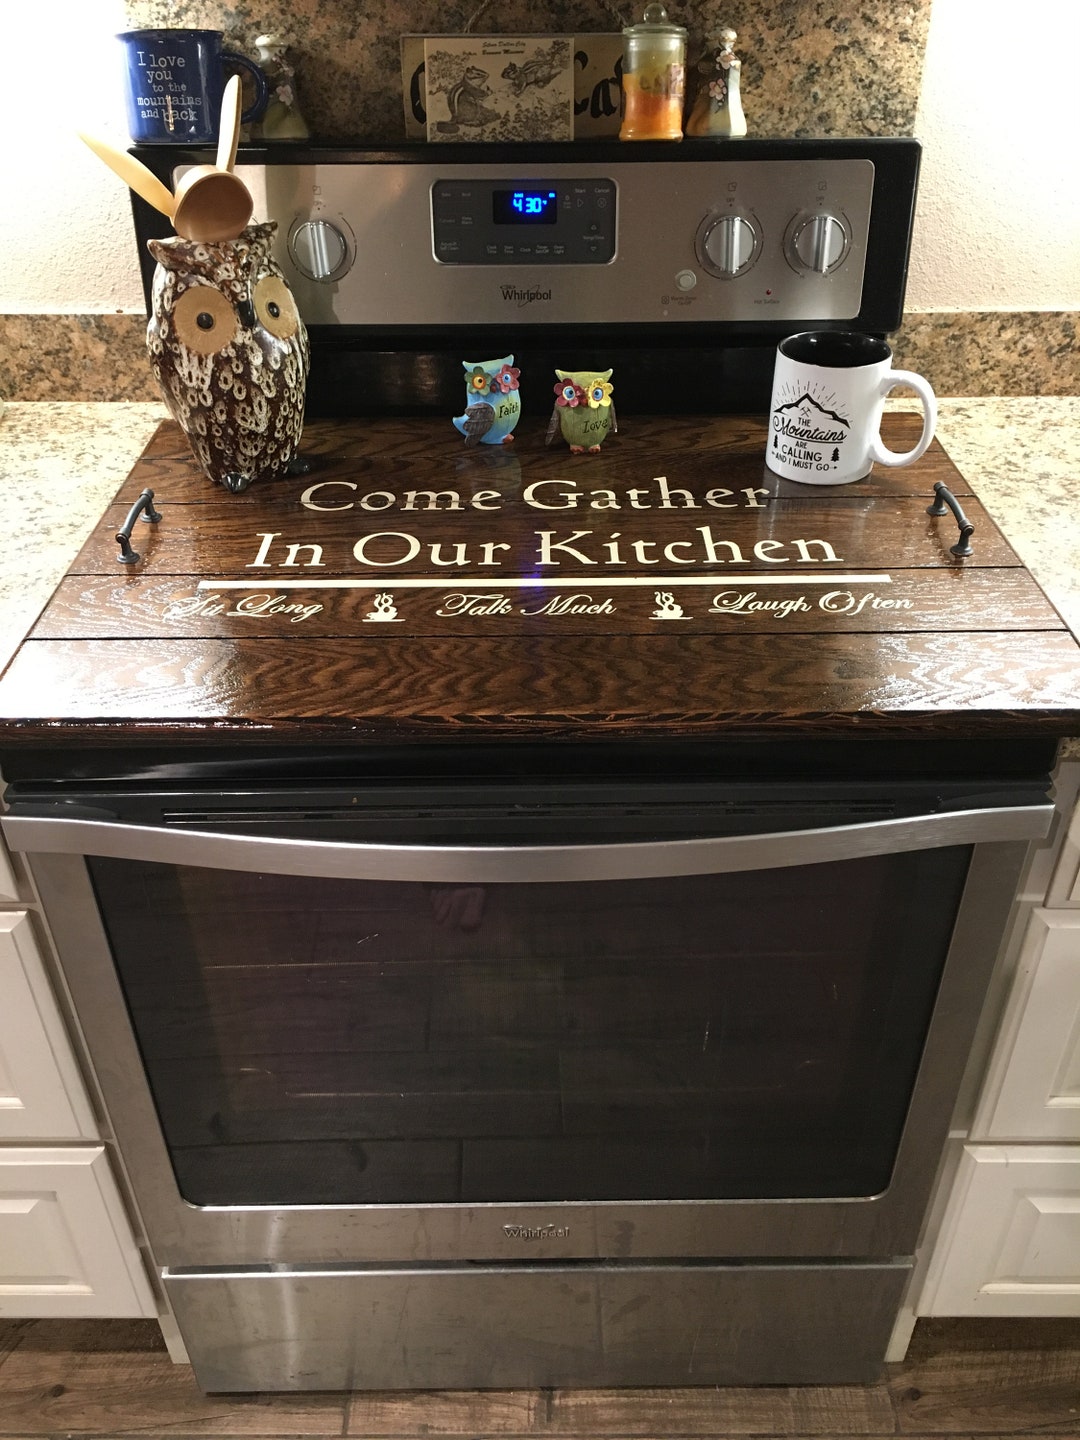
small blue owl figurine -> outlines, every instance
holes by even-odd
[[[513,354],[500,359],[483,362],[463,362],[466,388],[466,409],[462,416],[454,418],[453,424],[465,438],[466,447],[480,443],[502,445],[512,443],[514,429],[520,416],[519,371],[513,364]]]

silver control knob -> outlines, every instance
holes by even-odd
[[[707,216],[699,228],[696,241],[697,253],[704,268],[713,276],[723,279],[732,279],[748,271],[760,254],[762,239],[761,232],[754,218],[745,214],[733,213]]]
[[[806,274],[827,275],[837,269],[846,258],[850,244],[850,236],[844,221],[836,215],[826,212],[798,215],[789,225],[785,243],[785,252],[789,261],[796,270]]]
[[[299,272],[311,280],[326,282],[336,279],[349,268],[349,245],[346,237],[336,225],[324,220],[299,221],[294,225],[288,237],[288,251]]]

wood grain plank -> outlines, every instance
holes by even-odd
[[[205,1396],[198,1390],[189,1367],[173,1365],[160,1343],[158,1328],[145,1322],[33,1322],[0,1361],[0,1435],[86,1434],[119,1435],[153,1432],[185,1435],[338,1436],[344,1429],[346,1396],[298,1393],[237,1397]]]
[[[551,1435],[643,1440],[729,1435],[878,1436],[899,1432],[909,1440],[932,1436],[1076,1436],[1080,1389],[1080,1320],[920,1320],[906,1361],[887,1367],[887,1381],[874,1386],[644,1389],[614,1390],[369,1392],[338,1396],[199,1396],[189,1368],[172,1366],[152,1321],[0,1321],[0,1434],[10,1438],[78,1434],[161,1436],[170,1435],[341,1435],[380,1437],[452,1436],[499,1437]]]
[[[613,575],[675,575],[711,572],[733,577],[756,570],[768,573],[925,567],[966,568],[1020,565],[1017,557],[977,500],[964,503],[976,531],[973,557],[962,561],[950,552],[958,531],[952,516],[929,517],[923,498],[877,498],[861,495],[796,501],[780,498],[751,508],[598,512],[587,509],[539,511],[508,497],[499,511],[405,508],[400,491],[397,506],[376,515],[350,509],[318,514],[293,502],[285,513],[241,509],[227,502],[200,506],[163,506],[160,524],[139,524],[131,542],[142,557],[131,573],[236,576],[326,577],[367,574],[374,578],[433,573],[456,583],[475,576],[534,575],[579,576],[593,584]],[[117,575],[119,549],[114,535],[126,516],[124,506],[109,506],[68,573]]]
[[[635,636],[539,637],[527,644],[490,637],[479,664],[476,641],[456,638],[418,644],[405,640],[221,640],[27,641],[0,685],[0,731],[8,742],[25,742],[91,726],[99,739],[113,726],[141,734],[160,726],[188,734],[203,732],[328,739],[532,737],[747,734],[766,730],[804,735],[889,731],[983,734],[1074,734],[1080,721],[1080,651],[1070,635],[1021,632],[959,643],[953,635],[820,635],[811,646],[799,636],[656,637],[646,651]]]
[[[350,1403],[347,1434],[377,1437],[429,1435],[482,1436],[636,1437],[641,1440],[657,1437],[748,1435],[806,1436],[881,1435],[894,1433],[893,1412],[885,1385],[830,1387],[712,1387],[604,1390],[507,1391],[444,1391],[353,1395]]]
[[[1080,1319],[920,1321],[907,1359],[891,1378],[889,1388],[902,1436],[1027,1434],[1075,1436],[1080,1432]]]
[[[531,636],[556,627],[559,635],[630,634],[654,637],[658,630],[674,627],[684,634],[873,633],[1063,630],[1065,626],[1028,573],[1021,569],[960,569],[931,571],[893,571],[878,580],[855,584],[841,580],[811,588],[794,579],[778,587],[771,576],[748,575],[736,582],[718,577],[709,588],[671,588],[682,614],[676,621],[657,618],[663,585],[616,589],[583,581],[582,589],[478,590],[466,583],[433,591],[396,591],[392,579],[376,589],[287,589],[255,580],[242,590],[201,589],[189,576],[66,577],[31,635],[36,639],[265,637],[300,634],[305,643],[311,639],[362,634],[378,613],[374,597],[380,591],[390,594],[401,636]]]
[[[465,448],[449,423],[428,418],[312,422],[305,431],[302,452],[314,467],[304,484],[351,476],[373,491],[414,476],[479,488],[553,478],[586,488],[641,485],[666,472],[670,482],[762,487],[768,495],[793,499],[850,494],[851,486],[808,486],[776,476],[765,466],[766,431],[764,421],[755,417],[644,417],[625,425],[598,455],[572,456],[565,446],[545,446],[542,430],[525,429],[513,446]],[[164,421],[118,494],[117,500],[130,505],[146,485],[173,504],[219,503],[225,493],[201,472],[178,425]],[[931,496],[934,480],[942,480],[960,497],[972,493],[937,441],[916,467],[878,467],[856,487],[880,496]],[[918,416],[899,414],[884,417],[883,436],[890,447],[901,451],[914,446],[922,427]],[[292,489],[297,480],[258,484],[229,502],[239,506],[275,504],[279,491]]]
[[[344,456],[392,455],[402,461],[429,466],[434,446],[451,451],[464,452],[465,446],[449,418],[423,416],[370,421],[313,420],[305,427],[301,448],[304,453]],[[638,451],[653,453],[661,436],[667,454],[694,453],[706,448],[723,453],[764,453],[767,441],[767,424],[764,416],[724,416],[720,422],[708,415],[623,416],[618,433],[618,449],[626,459]],[[570,459],[568,448],[561,443],[546,446],[545,438],[549,417],[525,414],[519,423],[512,446],[499,447],[512,452],[519,447]]]
[[[385,1437],[425,1436],[438,1437],[494,1437],[545,1435],[551,1406],[551,1392],[540,1390],[492,1390],[478,1391],[364,1392],[350,1396],[345,1434],[354,1436]]]
[[[973,559],[952,556],[955,521],[926,515],[926,493],[937,476],[963,487],[940,445],[909,471],[886,471],[849,487],[780,486],[761,464],[762,422],[723,416],[634,421],[635,442],[585,458],[532,444],[475,453],[452,448],[461,483],[432,479],[437,421],[316,422],[313,432],[334,477],[322,499],[355,507],[316,512],[300,504],[308,480],[289,480],[237,496],[163,506],[164,520],[135,530],[141,563],[120,571],[114,534],[128,506],[111,506],[0,685],[4,732],[19,743],[75,734],[87,722],[105,732],[202,737],[219,733],[304,740],[625,736],[880,731],[910,734],[1070,734],[1080,713],[1079,649],[975,498],[964,502],[977,531]],[[142,466],[193,477],[177,428],[159,428]],[[917,419],[894,415],[889,440],[909,444]],[[522,486],[528,476],[555,486],[530,506]],[[500,581],[535,577],[547,588],[499,590]],[[389,594],[390,621],[376,624],[374,594]],[[429,501],[421,491],[460,488],[461,501]],[[542,509],[544,504],[570,486],[573,508]],[[378,500],[359,487],[369,481],[395,487]],[[312,579],[348,581],[348,586],[312,589]]]
[[[302,437],[301,452],[308,455],[383,459],[392,458],[401,463],[431,464],[433,445],[447,453],[464,451],[464,444],[448,416],[321,418],[307,420]],[[671,451],[694,451],[706,443],[730,453],[751,452],[764,453],[768,433],[765,417],[735,416],[679,415],[675,416],[641,416],[620,421],[619,437],[621,448],[653,447],[660,432]],[[544,442],[548,417],[526,416],[519,422],[512,445],[504,447],[481,446],[483,451],[511,450],[518,444],[568,455],[566,446],[547,447]],[[147,457],[188,456],[187,440],[175,422],[164,421],[148,443]],[[902,416],[902,423],[914,417]],[[916,436],[920,431],[907,427]]]

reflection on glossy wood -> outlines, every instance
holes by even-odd
[[[514,446],[465,449],[451,427],[433,419],[315,421],[306,429],[303,451],[314,467],[308,479],[255,486],[232,501],[243,508],[293,506],[302,488],[329,479],[352,478],[366,490],[424,482],[475,489],[520,487],[522,480],[557,479],[585,489],[647,485],[664,472],[673,486],[691,481],[738,489],[746,485],[760,486],[768,495],[797,499],[851,496],[853,486],[805,486],[774,475],[764,464],[766,434],[763,420],[734,417],[637,417],[597,456],[573,457],[562,447],[545,447],[542,432],[519,427]],[[193,462],[186,440],[174,422],[165,422],[156,432],[116,500],[130,505],[146,485],[159,491],[164,504],[220,504],[222,495]],[[938,445],[914,467],[878,468],[854,488],[875,498],[921,495],[932,498],[934,480],[944,481],[957,495],[968,496],[971,491]],[[899,414],[884,417],[883,437],[894,450],[911,449],[922,430],[918,416]]]
[[[424,468],[467,454],[470,464],[486,464],[467,451],[447,419],[428,417],[412,417],[407,419],[347,418],[309,420],[302,435],[301,453],[308,456],[335,456],[413,464]],[[620,432],[620,448],[625,454],[641,449],[654,450],[660,437],[669,452],[692,452],[697,449],[763,453],[766,440],[766,421],[756,417],[726,417],[720,430],[714,418],[706,416],[636,417],[632,425]],[[150,458],[187,456],[186,442],[177,424],[166,421],[151,440],[144,453]],[[531,419],[520,423],[514,445],[544,455],[546,420]],[[898,417],[902,423],[912,418]]]
[[[890,571],[888,583],[869,582],[856,586],[840,581],[828,586],[762,587],[759,574],[736,580],[718,576],[711,587],[675,590],[683,613],[676,621],[680,634],[875,633],[1000,630],[1002,608],[1009,612],[1012,630],[1061,631],[1061,621],[1027,572],[1018,567],[987,570]],[[38,639],[124,638],[138,634],[175,638],[261,638],[296,632],[304,640],[355,635],[374,610],[374,590],[283,590],[266,581],[236,592],[202,588],[184,576],[67,577],[32,634]],[[581,589],[475,590],[467,584],[433,591],[392,591],[401,634],[435,636],[538,635],[556,624],[559,636],[611,633],[651,636],[676,623],[658,619],[655,589],[613,590],[585,581]],[[553,618],[552,606],[567,608]]]
[[[958,639],[955,635],[819,635],[812,645],[799,635],[656,637],[645,655],[636,637],[538,637],[524,647],[516,640],[486,638],[481,658],[477,640],[454,638],[416,645],[404,640],[203,640],[31,641],[21,648],[0,687],[0,714],[9,741],[32,737],[42,716],[41,731],[55,737],[95,721],[97,740],[108,741],[112,724],[164,725],[196,738],[242,733],[249,738],[400,739],[523,736],[588,739],[621,736],[836,732],[869,728],[899,733],[1073,733],[1080,718],[1080,672],[1075,641],[1066,633],[1019,632]]]
[[[495,514],[456,509],[394,508],[376,516],[352,509],[322,515],[297,507],[284,516],[266,516],[225,504],[163,508],[161,524],[140,526],[132,538],[142,557],[137,574],[186,574],[250,579],[323,579],[341,575],[366,576],[391,587],[400,575],[434,575],[457,587],[478,577],[495,578],[524,574],[575,578],[597,586],[616,576],[660,577],[707,573],[734,579],[751,572],[809,574],[826,568],[880,569],[941,566],[951,569],[1016,565],[1016,557],[976,500],[965,501],[966,512],[976,527],[975,556],[963,563],[949,552],[958,532],[952,517],[928,517],[923,497],[879,500],[848,495],[832,500],[775,500],[756,508],[599,512],[584,508],[539,510],[508,503]],[[73,574],[117,574],[116,532],[127,514],[123,506],[112,506],[100,522],[72,566]]]

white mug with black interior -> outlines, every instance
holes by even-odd
[[[884,339],[849,331],[822,330],[792,335],[781,342],[777,351],[770,408],[767,466],[777,474],[802,483],[828,485],[848,483],[867,477],[875,462],[889,466],[907,466],[922,456],[932,441],[936,423],[936,400],[930,384],[919,374],[892,368],[892,350]],[[923,406],[923,429],[918,443],[909,451],[897,454],[883,444],[879,430],[886,396],[898,384],[914,388]]]

